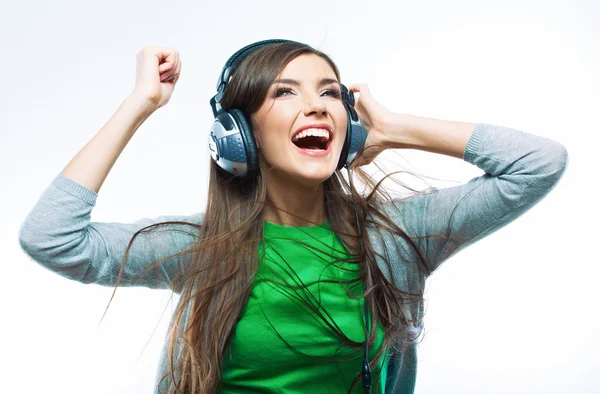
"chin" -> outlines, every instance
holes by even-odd
[[[293,155],[288,156],[288,160],[282,160],[280,165],[275,163],[269,164],[265,161],[266,175],[270,174],[273,178],[284,183],[295,183],[307,188],[316,187],[331,177],[335,172],[337,166],[339,154],[335,158],[331,156],[327,158],[312,159],[303,157],[299,159]]]
[[[308,169],[304,169],[302,172],[298,172],[294,174],[290,174],[291,177],[295,178],[298,182],[300,184],[307,187],[317,186],[319,185],[331,177],[335,171],[335,168],[324,168],[322,167],[317,169],[312,170]]]

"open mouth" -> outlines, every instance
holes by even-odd
[[[331,135],[328,130],[322,129],[307,129],[295,135],[292,139],[292,141],[299,149],[314,150],[327,150],[331,142]]]

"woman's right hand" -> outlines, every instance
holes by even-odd
[[[137,55],[136,80],[135,87],[132,95],[139,99],[146,100],[149,105],[155,110],[165,105],[169,100],[172,94],[181,72],[182,63],[177,50],[173,48],[165,47],[153,47],[149,46],[142,49]]]

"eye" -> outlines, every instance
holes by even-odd
[[[334,98],[339,99],[341,96],[341,92],[337,89],[327,89],[321,94],[326,95],[328,95]],[[275,93],[275,97],[286,96],[287,94],[285,93],[293,93],[292,89],[288,88],[278,88]]]
[[[287,88],[280,88],[276,90],[275,97],[279,97],[284,95],[284,93],[291,93],[292,91],[291,89]]]
[[[340,98],[341,94],[341,92],[337,89],[328,89],[326,90],[325,90],[324,94],[328,94],[335,98]]]

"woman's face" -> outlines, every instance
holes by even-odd
[[[270,87],[265,100],[260,108],[252,117],[253,129],[260,155],[260,160],[266,165],[269,174],[285,177],[307,187],[312,187],[321,183],[332,175],[336,168],[346,135],[347,116],[341,97],[340,85],[333,70],[325,59],[313,54],[305,54],[297,57],[286,66]]]

